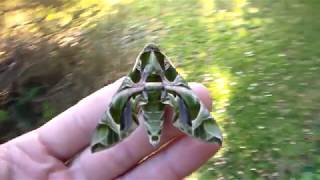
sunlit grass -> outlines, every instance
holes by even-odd
[[[245,0],[234,0],[230,2],[223,2],[226,4],[231,7],[221,7],[217,6],[217,2],[212,0],[199,0],[199,3],[201,7],[198,12],[202,15],[200,16],[199,17],[200,21],[204,23],[207,27],[209,32],[219,31],[223,27],[219,27],[220,22],[223,22],[224,26],[227,25],[231,27],[235,27],[244,24],[245,21],[243,16],[244,12],[243,9],[246,4],[247,6],[247,1]],[[251,11],[258,11],[257,7],[255,9]]]
[[[120,4],[128,4],[133,2],[135,0],[101,0],[104,1],[109,4],[113,5]]]
[[[198,180],[200,178],[200,174],[197,172],[192,173],[190,176],[189,176],[184,179],[188,180]]]
[[[5,27],[11,27],[19,25],[22,25],[28,21],[29,21],[30,16],[29,15],[29,14],[23,11],[16,11],[18,12],[13,12],[5,15],[4,22]]]
[[[216,8],[215,7],[215,1],[209,0],[199,0],[199,1],[201,5],[201,12],[202,16],[208,16],[215,12]]]
[[[0,31],[6,34],[15,31],[21,31],[35,33],[40,31],[39,27],[34,26],[34,24],[41,23],[50,25],[46,28],[54,28],[63,28],[71,23],[78,21],[76,25],[81,28],[87,28],[94,23],[100,18],[102,18],[110,14],[114,14],[118,13],[118,8],[115,7],[118,5],[124,5],[128,4],[132,2],[132,0],[79,0],[71,6],[68,5],[68,2],[59,8],[54,8],[50,6],[47,7],[43,6],[39,6],[35,8],[28,8],[27,4],[24,3],[24,1],[5,1],[2,6],[6,9],[12,9],[17,6],[26,7],[25,9],[14,11],[10,11],[5,13],[3,19],[4,25]],[[39,21],[39,20],[44,18],[44,21]]]

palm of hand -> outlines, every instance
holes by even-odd
[[[95,127],[112,96],[120,84],[120,80],[87,97],[77,104],[56,117],[43,126],[8,142],[0,146],[0,179],[113,179],[181,179],[194,171],[205,162],[219,149],[219,145],[213,144],[207,144],[195,139],[185,136],[166,121],[164,125],[164,131],[161,144],[169,144],[165,147],[160,149],[155,149],[150,145],[144,130],[141,125],[130,136],[111,148],[97,153],[92,154],[89,149],[85,149],[88,145]],[[207,90],[202,86],[198,84],[191,84],[192,88],[206,106],[210,109],[211,105],[211,101]],[[169,119],[171,112],[167,111],[165,116]],[[150,157],[142,162],[140,161],[146,157]]]

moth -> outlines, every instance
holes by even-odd
[[[166,106],[170,106],[173,110],[174,114],[172,120],[173,125],[188,135],[202,140],[209,143],[222,143],[222,137],[221,132],[215,120],[211,115],[209,111],[193,92],[184,79],[180,76],[167,56],[161,52],[158,46],[154,44],[147,44],[139,54],[132,70],[128,75],[124,77],[123,81],[113,98],[97,127],[92,139],[91,146],[91,151],[96,152],[108,148],[128,136],[139,124],[139,120],[142,122],[146,130],[150,144],[154,146],[158,145],[160,141],[164,120],[164,112]]]

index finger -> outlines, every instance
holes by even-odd
[[[85,98],[75,105],[64,112],[57,116],[37,130],[39,136],[39,140],[48,150],[50,154],[61,160],[67,160],[86,146],[90,142],[92,134],[95,128],[97,123],[106,109],[112,98],[112,97],[118,89],[122,81],[122,78],[112,84],[108,85]]]

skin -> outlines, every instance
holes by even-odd
[[[171,141],[171,143],[143,162],[138,164],[140,160],[148,156],[156,150],[149,142],[145,131],[141,125],[128,137],[113,147],[97,153],[92,154],[88,148],[91,138],[96,126],[112,97],[120,85],[121,79],[114,83],[105,87],[85,98],[41,127],[14,139],[4,144],[0,145],[0,179],[90,179],[94,180],[107,179],[174,179],[181,179],[194,171],[198,168],[217,152],[220,147],[216,144],[208,144],[186,136],[169,123],[164,123],[163,137],[160,143],[161,144]],[[211,100],[208,90],[201,85],[194,83],[190,83],[190,86],[207,108],[211,109]],[[168,109],[165,114],[165,118],[169,119],[172,113]]]

